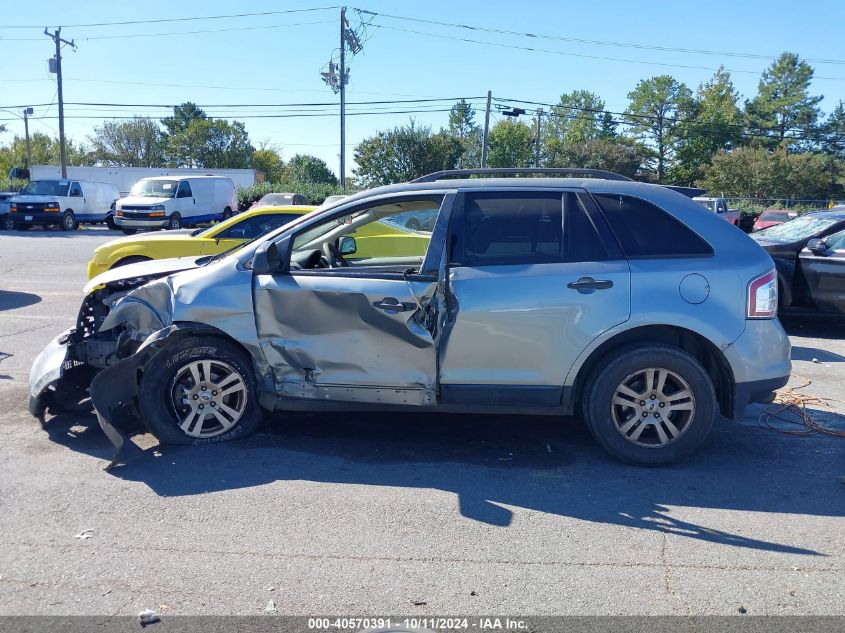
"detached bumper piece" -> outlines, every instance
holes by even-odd
[[[781,377],[756,381],[736,383],[734,404],[733,419],[736,420],[743,418],[745,408],[748,404],[755,403],[767,404],[772,402],[776,396],[775,391],[783,387],[788,383],[790,376],[786,375]]]

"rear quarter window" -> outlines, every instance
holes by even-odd
[[[632,258],[648,258],[698,256],[709,256],[713,254],[713,249],[706,241],[688,227],[666,212],[655,205],[642,199],[631,196],[614,194],[593,194],[593,197],[602,210],[626,256]]]

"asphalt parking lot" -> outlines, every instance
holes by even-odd
[[[124,468],[103,472],[112,450],[90,412],[61,416],[40,424],[26,412],[28,368],[48,340],[73,324],[91,250],[117,233],[99,230],[0,233],[0,587],[0,614],[134,615],[148,607],[162,614],[263,614],[270,599],[285,614],[701,614],[845,614],[845,440],[825,435],[791,436],[759,427],[760,405],[750,406],[743,422],[719,421],[705,447],[689,461],[666,469],[645,469],[621,465],[602,452],[577,419],[427,415],[300,415],[268,418],[261,433],[241,442],[201,448],[158,447],[152,437],[139,438],[146,454]],[[845,401],[845,328],[841,322],[792,320],[786,323],[793,343],[794,386],[811,380],[802,393]],[[810,407],[821,420],[845,430],[842,420],[815,404]],[[829,401],[834,410],[845,412],[845,402]]]

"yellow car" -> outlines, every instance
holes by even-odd
[[[120,238],[106,243],[95,249],[93,257],[88,263],[87,272],[89,279],[114,267],[148,260],[190,256],[214,255],[227,250],[289,222],[315,209],[315,206],[298,205],[294,206],[262,207],[241,213],[205,229],[200,229],[190,232],[156,231]]]

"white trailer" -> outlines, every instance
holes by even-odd
[[[204,169],[182,168],[147,168],[133,167],[67,166],[67,178],[71,179],[113,183],[118,189],[122,196],[126,196],[136,182],[144,178],[160,176],[173,176],[184,177],[209,175],[228,177],[237,188],[247,187],[263,181],[263,173],[253,169]],[[60,167],[51,165],[33,165],[30,170],[29,180],[57,179],[61,177]],[[10,172],[9,177],[24,177],[22,170],[14,169]]]

